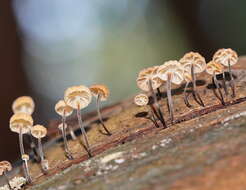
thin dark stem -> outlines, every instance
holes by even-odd
[[[5,170],[3,173],[8,186],[10,190],[14,190],[13,189],[10,184],[10,182],[7,175],[6,174]]]
[[[154,121],[153,122],[158,129],[159,127],[159,126],[155,116],[155,114],[151,106],[148,106],[149,111],[150,115],[151,118],[154,118],[150,120]]]
[[[173,112],[174,112],[173,108],[173,104],[171,90],[171,76],[172,75],[168,74],[167,84],[166,85],[167,95],[168,105],[171,122],[172,121],[174,120]]]
[[[215,74],[214,72],[213,77],[213,81],[215,85],[217,90],[218,90],[220,98],[219,96],[219,98],[222,104],[225,105],[224,98],[219,85]]]
[[[160,106],[157,100],[157,98],[152,85],[152,81],[150,79],[149,82],[149,88],[152,94],[153,100],[154,98],[154,104],[156,105],[158,112],[159,117],[158,115],[158,117],[163,125],[164,129],[165,128],[167,127],[164,119],[163,114],[161,111],[161,110]]]
[[[100,94],[98,94],[96,102],[97,112],[99,120],[104,129],[107,133],[108,135],[112,135],[109,131],[105,125],[101,115],[100,108],[100,101],[101,97]]]
[[[189,83],[191,82],[187,81],[185,86],[184,93],[184,101],[187,107],[190,107],[188,108],[192,107],[188,100],[188,96],[187,89],[189,85]]]
[[[226,83],[226,79],[225,72],[223,72],[223,81],[222,85],[223,83],[223,88],[226,96],[228,96],[228,92]]]
[[[228,66],[230,77],[230,84],[232,91],[232,96],[233,98],[236,97],[235,86],[234,78],[232,74],[230,61],[228,65]]]
[[[157,93],[160,99],[162,96],[160,89],[161,88],[157,88]]]
[[[77,112],[77,116],[79,124],[80,129],[83,137],[83,140],[85,144],[87,151],[90,152],[90,146],[89,144],[87,135],[85,129],[84,125],[83,125],[81,113],[79,105],[78,104]]]

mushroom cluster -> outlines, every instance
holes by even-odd
[[[191,91],[194,99],[199,105],[205,107],[204,101],[203,101],[201,96],[197,89],[197,76],[205,71],[210,75],[212,75],[212,81],[215,87],[215,94],[222,104],[225,104],[225,99],[222,91],[220,86],[222,86],[227,97],[228,93],[227,86],[227,81],[225,75],[225,71],[224,66],[228,68],[230,78],[228,81],[232,91],[232,97],[236,97],[234,77],[231,70],[231,66],[237,63],[238,59],[237,53],[233,49],[227,48],[229,49],[219,49],[214,55],[212,60],[208,64],[203,56],[196,52],[190,52],[185,54],[179,61],[175,60],[167,61],[162,65],[158,66],[154,66],[141,70],[138,75],[136,82],[138,87],[145,92],[150,92],[154,103],[149,105],[152,109],[150,113],[152,118],[154,114],[154,119],[160,120],[164,127],[167,127],[161,107],[157,97],[156,90],[161,100],[162,94],[159,88],[163,85],[165,85],[166,91],[168,109],[171,123],[173,123],[174,119],[174,106],[172,96],[172,84],[176,85],[180,85],[184,80],[186,83],[184,90],[184,102],[187,107],[192,107],[188,99],[189,95],[187,92],[190,83],[192,83],[192,87]],[[136,105],[141,106],[147,105],[148,103],[144,104],[146,101],[146,97],[144,97],[144,93],[136,96],[134,100]],[[224,84],[220,85],[217,78],[218,73],[223,75],[223,83]]]

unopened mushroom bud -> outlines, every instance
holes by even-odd
[[[138,106],[144,106],[148,105],[149,101],[149,97],[145,94],[139,93],[141,94],[136,95],[134,98],[134,103]],[[150,115],[151,113],[151,118],[153,118],[153,120],[151,119],[154,123],[156,127],[160,127],[159,126],[153,111],[152,109],[149,109]]]
[[[235,65],[238,61],[238,57],[237,53],[233,50],[229,48],[225,49],[220,49],[214,54],[213,59],[214,62],[221,64],[227,67],[228,67],[228,71],[230,75],[230,84],[232,91],[232,97],[234,97],[236,96],[235,87],[234,78],[232,74],[231,67],[231,66]],[[225,82],[225,74],[223,71],[223,79]]]
[[[28,114],[24,113],[15,113],[10,119],[9,125],[12,132],[15,132],[19,134],[19,142],[21,155],[24,155],[25,153],[23,142],[23,134],[25,134],[29,133],[33,125],[33,121],[32,117]],[[25,173],[25,178],[27,179],[28,183],[31,183],[31,180],[27,174],[26,176],[26,171],[27,169],[24,163],[23,164],[23,165]]]
[[[1,161],[0,164],[0,176],[1,176],[3,175],[5,179],[10,190],[13,190],[13,188],[11,187],[9,179],[6,173],[7,173],[7,172],[12,170],[12,166],[10,162],[6,161]]]
[[[198,74],[204,72],[206,68],[206,63],[205,58],[198,53],[192,52],[188,52],[190,53],[186,53],[179,61],[183,67],[184,68],[184,72],[188,72],[191,76],[192,78],[193,90],[192,88],[193,94],[193,96],[197,102],[199,104],[204,107],[205,106],[201,98],[199,93],[197,92],[196,81],[196,74]]]
[[[98,84],[96,85],[94,85],[90,86],[90,90],[92,94],[92,95],[96,97],[96,104],[98,117],[100,122],[104,129],[107,133],[108,135],[112,135],[111,134],[105,125],[101,115],[100,108],[100,101],[106,101],[108,98],[109,97],[109,93],[110,93],[108,88],[106,87],[108,86]]]
[[[24,175],[27,175],[29,180],[32,181],[31,176],[29,171],[28,162],[30,158],[29,159],[29,155],[25,154],[22,155],[22,160],[24,161],[26,168],[26,172],[25,170],[26,174]]]
[[[92,99],[92,96],[89,88],[85,87],[87,86],[79,85],[81,86],[74,86],[70,87],[65,91],[64,96],[64,100],[67,105],[77,110],[77,116],[79,125],[83,138],[83,140],[84,142],[89,155],[90,155],[90,147],[84,124],[83,125],[81,114],[81,110],[89,105]]]
[[[44,160],[44,153],[43,151],[41,139],[45,137],[47,134],[47,130],[44,126],[40,125],[35,125],[31,130],[31,134],[36,138],[38,139],[39,154],[41,159],[41,166],[44,172],[47,172],[47,167],[43,164]]]

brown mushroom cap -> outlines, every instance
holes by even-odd
[[[149,100],[148,96],[145,94],[141,94],[143,93],[136,95],[134,99],[134,103],[139,106],[144,106],[148,104]]]
[[[22,160],[27,161],[30,159],[29,155],[25,154],[24,154],[21,156]]]
[[[141,90],[146,91],[150,91],[149,86],[149,80],[153,81],[152,82],[152,85],[153,89],[156,89],[160,87],[163,82],[158,76],[157,73],[157,69],[158,71],[159,66],[155,66],[147,68],[139,72],[137,79],[137,85]]]
[[[213,61],[211,61],[207,64],[206,71],[207,73],[211,75],[216,74],[216,75],[219,74],[223,73],[224,69],[223,65],[220,64]]]
[[[71,115],[73,111],[73,108],[67,105],[64,100],[60,100],[60,102],[59,100],[55,106],[55,109],[56,113],[62,116],[63,116],[64,113],[64,117],[65,115],[66,117]]]
[[[92,96],[90,90],[85,86],[81,85],[79,86],[74,86],[70,87],[65,91],[64,98],[65,103],[71,107],[75,109],[77,109],[79,105],[80,110],[88,106],[92,99]]]
[[[225,66],[229,66],[229,62],[231,66],[232,65],[233,65],[237,63],[238,61],[238,56],[236,52],[230,48],[226,48],[228,49],[221,49],[217,50],[213,57],[213,61],[217,63],[221,64]]]
[[[4,175],[2,174],[7,171],[11,171],[12,170],[12,166],[10,162],[6,161],[1,161],[0,164],[0,175]]]
[[[100,100],[105,101],[108,99],[110,92],[108,88],[106,87],[108,86],[97,84],[95,85],[90,86],[90,88],[89,88],[93,96],[98,97],[96,96],[100,95]]]
[[[14,114],[10,119],[9,125],[12,132],[20,133],[20,129],[22,129],[22,134],[28,133],[32,127],[33,125],[33,121],[32,117],[28,114],[24,113],[16,113],[18,114]]]
[[[58,128],[59,130],[63,130],[63,123],[60,123],[58,126]],[[67,124],[64,125],[66,131],[67,128]]]
[[[194,73],[199,73],[203,72],[206,68],[206,63],[205,58],[198,53],[194,52],[188,52],[190,53],[186,53],[179,61],[182,65],[185,71],[189,73],[191,73],[191,67],[193,64],[194,68]]]
[[[47,130],[44,126],[40,125],[35,125],[31,130],[32,137],[33,135],[34,137],[40,139],[38,138],[42,138],[46,136],[47,134]]]
[[[33,100],[30,96],[23,96],[18,98],[13,102],[12,107],[12,109],[14,113],[25,113],[30,115],[34,112],[35,104]]]
[[[178,85],[182,83],[183,79],[184,79],[183,76],[184,71],[182,66],[178,61],[174,60],[172,60],[165,62],[163,65],[159,66],[158,73],[159,78],[164,81],[166,81],[168,80],[168,76],[170,73],[171,77],[171,82]]]

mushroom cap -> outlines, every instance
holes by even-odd
[[[65,103],[71,107],[75,109],[78,109],[78,106],[81,110],[82,109],[88,106],[92,99],[92,96],[89,88],[85,87],[87,86],[79,85],[81,86],[74,86],[70,87],[65,91],[64,98]]]
[[[220,64],[213,61],[211,61],[207,64],[206,71],[207,73],[211,75],[215,74],[215,75],[223,73],[224,69],[224,66]]]
[[[168,79],[168,75],[171,75],[171,77],[170,81],[173,83],[178,85],[182,83],[183,79],[184,79],[183,76],[184,71],[182,66],[178,61],[174,60],[172,60],[165,62],[163,65],[159,66],[158,73],[159,78],[164,81],[167,81]]]
[[[152,84],[152,86],[154,90],[160,87],[163,82],[158,76],[157,73],[157,69],[158,71],[159,66],[154,66],[152,67],[146,68],[140,71],[137,78],[136,83],[137,81],[137,85],[141,90],[146,91],[150,91],[149,86],[149,80],[151,80]]]
[[[99,84],[94,85],[90,86],[90,88],[89,88],[93,96],[98,97],[96,96],[100,95],[100,100],[105,101],[108,99],[110,92],[107,86]]]
[[[182,65],[185,71],[191,73],[191,67],[193,64],[194,68],[194,73],[199,73],[203,72],[206,68],[206,63],[205,58],[198,53],[194,52],[188,52],[190,53],[186,53],[179,61]]]
[[[35,125],[31,130],[32,137],[33,135],[34,137],[40,139],[38,138],[42,138],[46,136],[47,134],[47,130],[44,126],[40,125]]]
[[[63,113],[65,117],[66,115],[66,117],[71,115],[73,111],[73,108],[67,105],[64,100],[59,100],[55,106],[55,109],[56,113],[62,116],[63,116]]]
[[[17,113],[15,114],[10,118],[9,125],[12,132],[20,133],[20,129],[22,129],[22,134],[28,133],[32,127],[33,125],[33,121],[32,117],[28,114],[24,113]]]
[[[136,95],[134,99],[134,103],[139,106],[144,106],[148,104],[149,100],[148,96],[145,94],[141,93],[141,94]]]
[[[24,154],[21,156],[22,160],[27,161],[30,159],[29,155],[25,154]]]
[[[217,63],[221,64],[225,66],[229,66],[229,62],[231,66],[232,65],[233,65],[237,63],[238,61],[238,56],[236,52],[237,51],[232,50],[231,48],[227,48],[227,49],[224,48],[222,49],[217,50],[213,57],[213,61]]]
[[[11,171],[12,170],[12,166],[10,162],[6,161],[1,161],[0,164],[0,175],[4,175],[2,174],[7,171]]]
[[[33,100],[30,96],[22,96],[20,97],[19,97],[15,100],[14,101],[12,105],[12,109],[14,113],[25,113],[30,115],[34,112],[35,104]]]
[[[58,128],[59,130],[63,130],[63,123],[60,123],[58,126]],[[66,122],[64,128],[65,126],[65,131],[67,129],[67,125]]]
[[[183,75],[185,81],[187,82],[191,82],[192,81],[192,77],[190,73],[186,72],[184,72]]]

